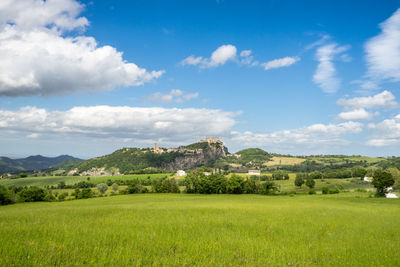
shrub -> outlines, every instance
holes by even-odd
[[[113,183],[112,186],[112,188],[115,194],[118,190],[119,186],[117,183]]]
[[[15,202],[14,196],[12,191],[7,189],[7,188],[1,185],[0,186],[0,205],[6,205],[11,204]]]
[[[310,189],[308,193],[308,194],[312,195],[317,193],[316,192],[314,189]]]
[[[315,182],[313,178],[308,178],[306,181],[307,188],[308,186],[310,189],[314,188],[315,184]]]
[[[98,183],[96,187],[98,191],[102,194],[103,194],[107,191],[108,187],[107,184],[103,183],[100,183],[99,185]]]
[[[328,194],[329,192],[329,188],[327,187],[322,187],[322,194]]]
[[[64,201],[67,196],[69,195],[68,192],[64,192],[58,195],[58,200],[60,201]]]
[[[379,197],[384,197],[387,192],[387,188],[393,185],[395,182],[391,173],[389,172],[378,170],[374,173],[372,184],[376,189],[376,196]]]
[[[329,189],[329,194],[337,194],[341,191],[337,188],[333,188]]]
[[[245,181],[244,180],[241,176],[237,175],[232,175],[228,181],[227,180],[227,184],[226,188],[228,193],[233,194],[242,194],[244,190],[244,185]]]
[[[244,183],[244,187],[243,192],[247,194],[254,194],[259,192],[259,181],[257,181],[253,179],[246,179]]]
[[[44,201],[47,194],[46,190],[42,188],[34,187],[30,187],[32,188],[25,189],[20,192],[19,191],[18,198],[19,196],[19,201],[24,202],[29,202]]]
[[[93,196],[93,191],[89,188],[83,188],[82,190],[78,188],[76,189],[75,190],[75,191],[73,195],[74,195],[76,199],[83,199],[92,198]]]
[[[270,181],[266,181],[265,183],[261,185],[261,194],[269,195],[274,194],[279,191],[279,189],[277,185],[274,182]]]
[[[297,174],[294,182],[295,186],[300,187],[304,184],[304,179],[300,176],[298,175]]]

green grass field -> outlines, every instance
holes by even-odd
[[[108,197],[52,203],[24,203],[0,207],[0,266],[193,266],[400,266],[400,201],[395,199],[384,199],[368,198],[366,193],[344,193],[337,195],[268,196],[252,195],[199,195],[177,194],[145,194]]]
[[[36,186],[40,187],[56,185],[63,180],[67,185],[72,185],[77,183],[81,181],[87,181],[87,176],[44,176],[42,177],[32,177],[13,179],[4,179],[0,180],[0,184],[6,186]],[[161,177],[171,175],[168,173],[163,173],[161,174],[146,174],[128,175],[106,176],[90,176],[90,183],[96,184],[105,182],[109,179],[113,181],[118,180],[132,180],[137,178],[141,180],[146,179],[150,176],[151,179],[161,178]]]

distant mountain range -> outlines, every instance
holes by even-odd
[[[26,158],[13,159],[6,157],[0,157],[0,173],[13,172],[33,171],[38,170],[43,170],[51,168],[58,169],[65,168],[69,168],[73,166],[78,163],[84,160],[67,155],[63,155],[56,157],[46,157],[39,155],[35,156],[30,156]]]

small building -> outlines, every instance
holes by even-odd
[[[183,170],[178,170],[176,173],[177,176],[186,176],[186,172]]]
[[[261,175],[261,171],[259,170],[248,170],[248,175]]]
[[[372,178],[370,177],[365,177],[364,176],[363,181],[368,182],[372,182]]]

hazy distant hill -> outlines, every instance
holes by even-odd
[[[69,168],[84,160],[67,155],[63,155],[56,157],[46,157],[39,155],[34,156],[30,156],[26,158],[16,159],[11,159],[7,157],[0,157],[0,173],[11,172],[29,171],[38,170],[42,170],[50,168]]]

